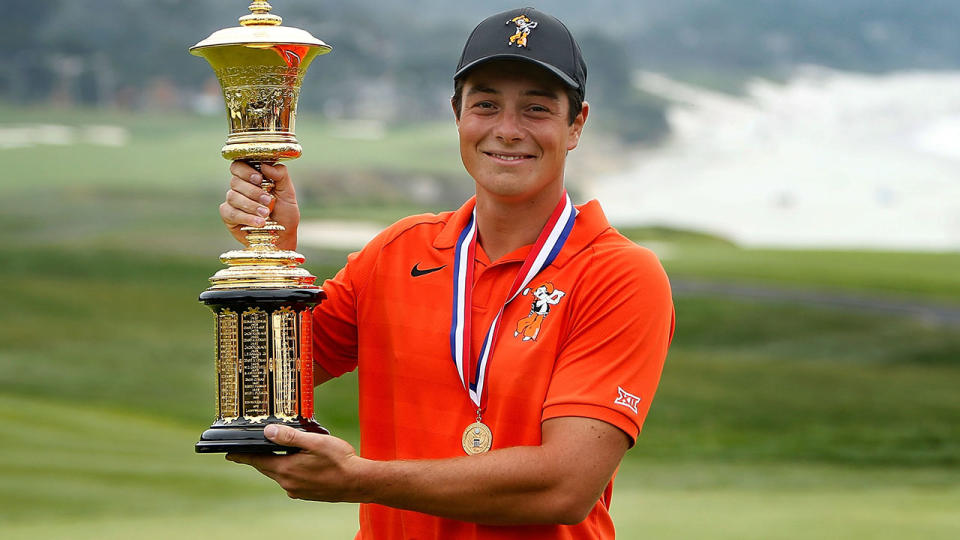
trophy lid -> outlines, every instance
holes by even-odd
[[[272,8],[266,0],[253,0],[248,9],[253,13],[238,18],[241,26],[222,29],[215,32],[189,49],[193,55],[199,55],[198,50],[212,47],[232,45],[244,45],[254,47],[267,47],[278,44],[304,45],[318,48],[318,54],[324,54],[331,51],[331,47],[305,30],[297,28],[281,26],[282,18],[269,12]]]

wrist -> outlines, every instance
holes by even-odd
[[[379,499],[379,488],[385,485],[384,478],[384,469],[389,466],[388,462],[370,460],[354,455],[350,476],[352,480],[348,491],[347,502],[360,503],[376,503]]]

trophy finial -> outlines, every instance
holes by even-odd
[[[253,0],[248,8],[251,12],[251,14],[240,17],[239,21],[242,26],[278,26],[283,22],[280,16],[270,13],[272,6],[265,0]]]

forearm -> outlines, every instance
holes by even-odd
[[[291,497],[316,501],[373,503],[455,519],[488,524],[568,524],[581,522],[594,506],[613,474],[629,444],[629,437],[617,428],[600,420],[569,417],[546,420],[542,426],[542,445],[505,448],[480,455],[435,460],[377,461],[359,457],[348,443],[336,437],[303,432],[286,426],[270,425],[263,430],[268,439],[279,444],[303,448],[302,452],[286,456],[262,456],[246,454],[227,454],[229,460],[252,465],[278,483]]]
[[[629,445],[629,439],[622,431],[602,421],[583,418],[556,418],[543,423],[543,445],[506,448],[479,455],[437,460],[376,462],[366,460],[360,463],[357,486],[357,502],[369,502],[461,520],[490,524],[580,523],[596,503],[612,476]]]
[[[584,497],[578,497],[578,486],[568,485],[574,478],[563,469],[562,462],[550,458],[542,446],[506,448],[481,455],[438,460],[408,461],[367,461],[361,474],[363,480],[359,486],[358,502],[368,502],[460,520],[490,524],[576,523],[582,520],[591,507],[583,504]],[[586,499],[596,502],[602,489]]]

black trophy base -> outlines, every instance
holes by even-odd
[[[239,427],[213,426],[202,433],[200,441],[195,445],[195,453],[247,453],[260,454],[283,453],[297,453],[300,449],[296,447],[284,446],[274,443],[265,437],[262,426],[252,427]],[[329,435],[329,431],[318,424],[305,422],[301,425],[289,424],[282,424],[302,431]]]

